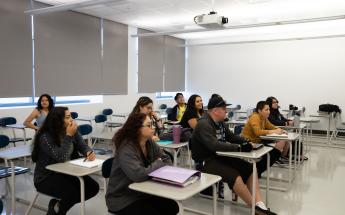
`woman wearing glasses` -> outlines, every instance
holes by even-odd
[[[177,203],[175,201],[142,193],[129,189],[129,185],[134,182],[141,182],[149,179],[149,173],[166,165],[171,164],[171,160],[152,139],[153,133],[151,126],[151,119],[145,113],[132,113],[129,117],[124,125],[114,136],[113,141],[115,145],[116,151],[108,184],[109,188],[106,194],[106,202],[109,212],[115,213],[119,215],[131,215],[135,214],[150,215],[175,215],[179,211]]]

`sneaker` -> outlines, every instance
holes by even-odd
[[[55,206],[58,202],[58,200],[53,198],[54,199],[52,199],[49,201],[47,215],[57,215],[57,214],[54,208]]]
[[[267,210],[265,210],[257,206],[255,206],[255,215],[276,215],[278,214],[271,211],[270,211],[269,207]]]

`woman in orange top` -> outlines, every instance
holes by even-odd
[[[270,109],[268,103],[265,101],[261,101],[259,102],[258,102],[254,113],[250,116],[246,124],[243,129],[242,133],[243,137],[250,141],[250,142],[255,143],[268,142],[266,141],[262,141],[261,137],[260,136],[274,133],[277,134],[282,134],[286,131],[280,128],[275,126],[269,122],[268,118],[270,114]],[[287,156],[289,147],[289,144],[285,141],[276,141],[275,144],[275,148],[282,152],[282,156]]]

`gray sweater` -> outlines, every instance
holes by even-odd
[[[39,141],[39,145],[38,154],[34,175],[34,183],[37,184],[44,180],[46,178],[54,172],[47,169],[46,170],[46,166],[51,164],[60,163],[73,159],[77,158],[79,153],[85,156],[87,152],[92,150],[84,141],[81,135],[77,133],[73,137],[69,136],[65,136],[61,142],[61,147],[54,143],[52,138],[48,134],[44,133],[40,137]]]
[[[196,161],[203,161],[212,158],[216,156],[216,151],[222,151],[226,152],[230,151],[239,151],[241,143],[245,142],[246,140],[238,135],[236,135],[229,130],[228,126],[225,125],[224,122],[215,123],[208,113],[204,113],[202,117],[199,119],[192,136],[192,158]]]
[[[136,201],[147,197],[147,195],[142,193],[131,190],[128,186],[134,182],[141,182],[149,179],[148,174],[157,169],[171,163],[170,157],[163,153],[163,152],[157,144],[152,141],[147,141],[147,157],[145,158],[135,143],[125,141],[118,150],[113,162],[106,195],[106,202],[109,212],[118,212]],[[163,160],[157,160],[157,158],[161,158]]]

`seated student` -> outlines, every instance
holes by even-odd
[[[32,112],[26,119],[23,124],[27,127],[30,128],[37,130],[43,123],[48,114],[54,106],[54,102],[50,95],[46,94],[44,94],[40,96],[37,103],[37,106]],[[32,123],[32,122],[35,118],[37,125],[37,126]]]
[[[57,163],[62,163],[72,159],[79,158],[79,153],[86,157],[89,160],[95,160],[95,154],[84,141],[77,131],[77,125],[72,119],[69,111],[67,107],[56,107],[51,110],[45,121],[36,134],[34,141],[34,145],[32,153],[32,159],[36,164],[34,175],[34,184],[38,192],[43,193],[58,199],[51,199],[48,206],[48,215],[64,215],[76,204],[80,202],[80,183],[77,177],[67,175],[54,172],[46,169],[46,166]],[[85,200],[90,199],[98,193],[99,189],[98,183],[88,176],[84,176],[85,190]]]
[[[180,122],[180,125],[184,128],[189,128],[194,129],[197,123],[197,120],[202,116],[203,112],[203,105],[202,98],[198,95],[194,94],[188,99],[187,108]]]
[[[209,100],[208,106],[208,110],[199,120],[194,130],[192,138],[192,156],[195,161],[205,161],[201,171],[221,176],[223,181],[227,183],[232,190],[250,206],[252,203],[252,198],[251,191],[253,186],[252,181],[252,165],[249,163],[239,158],[223,157],[216,154],[217,151],[248,151],[252,150],[252,145],[247,143],[241,144],[233,144],[236,143],[240,143],[244,140],[240,136],[234,135],[225,124],[224,121],[226,114],[226,102],[220,97],[214,97]],[[267,209],[262,201],[262,197],[258,181],[256,179],[256,201],[255,210],[256,214],[276,214]]]
[[[149,179],[148,174],[157,169],[171,163],[170,159],[151,138],[153,135],[153,130],[151,126],[150,118],[145,114],[141,113],[137,113],[129,116],[123,127],[116,133],[113,139],[116,150],[108,185],[108,190],[106,194],[106,202],[109,212],[115,213],[119,215],[133,215],[137,214],[146,215],[173,215],[177,214],[179,210],[176,202],[171,200],[142,193],[129,189],[129,185],[134,182],[141,182]]]
[[[140,97],[137,102],[130,115],[137,113],[142,113],[146,114],[150,117],[152,125],[155,129],[153,140],[156,141],[160,140],[159,139],[158,137],[163,129],[164,129],[163,125],[158,115],[154,110],[153,112],[153,101],[149,97],[143,96],[144,97]]]
[[[268,119],[273,125],[278,126],[293,126],[293,121],[285,118],[280,112],[279,110],[278,101],[275,97],[268,97],[266,100],[270,108],[270,114],[268,118]]]
[[[270,123],[268,119],[270,112],[269,106],[267,102],[265,101],[259,101],[257,104],[255,111],[253,113],[249,118],[247,122],[242,131],[242,136],[248,140],[253,143],[263,143],[265,144],[273,142],[271,141],[264,141],[259,137],[262,135],[273,134],[271,133],[281,134],[285,132],[284,130],[275,126]],[[275,144],[275,148],[279,150],[282,154],[282,156],[286,157],[288,153],[289,148],[289,144],[285,141],[276,141]]]
[[[278,100],[274,97],[268,97],[266,100],[270,108],[270,114],[268,118],[268,119],[273,125],[278,126],[294,126],[294,125],[293,121],[285,118],[279,111]],[[301,143],[301,154],[303,154],[303,143]],[[294,152],[295,143],[294,145],[294,141],[292,145],[292,149]],[[308,160],[308,158],[304,156],[304,160]]]
[[[171,113],[168,114],[168,120],[175,121],[181,121],[182,117],[183,116],[187,106],[185,102],[184,97],[182,93],[177,93],[174,98],[175,102],[177,103],[172,109]]]

